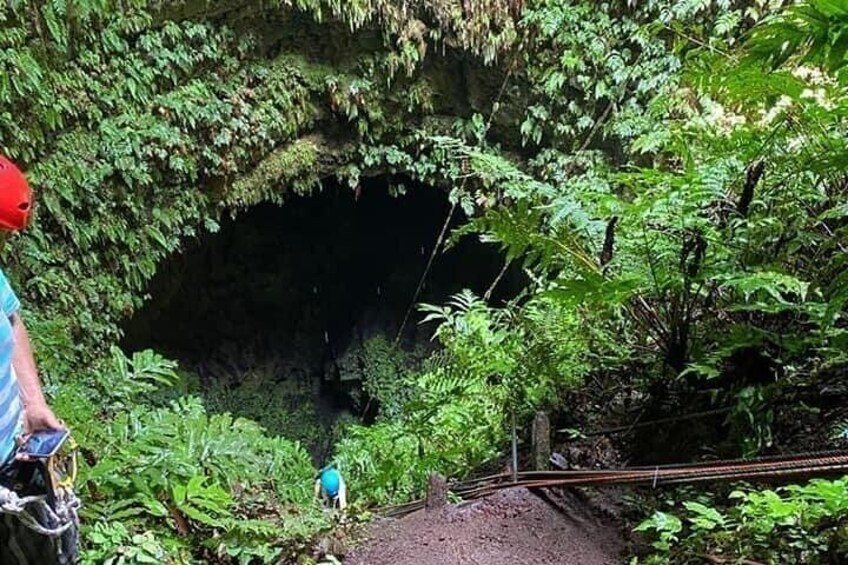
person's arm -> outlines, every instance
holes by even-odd
[[[319,479],[315,481],[314,488],[314,495],[316,499],[320,497],[321,491],[321,486],[320,479]]]
[[[15,343],[12,362],[19,386],[26,419],[26,432],[32,432],[45,429],[60,429],[64,427],[55,416],[45,400],[42,390],[27,330],[19,314],[15,313],[10,317]]]
[[[342,478],[340,481],[340,486],[338,495],[339,509],[343,511],[346,506],[346,487],[345,483]]]

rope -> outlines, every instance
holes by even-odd
[[[16,519],[28,529],[38,534],[51,538],[59,538],[65,536],[79,521],[80,499],[72,492],[78,469],[77,454],[77,445],[70,436],[66,445],[70,448],[68,456],[61,459],[52,456],[47,462],[45,480],[49,482],[53,493],[53,506],[48,502],[48,495],[19,496],[15,491],[0,485],[0,514],[5,515],[6,520]]]
[[[512,259],[505,260],[505,262],[503,267],[484,294],[483,299],[488,302],[490,300],[495,289],[505,274],[512,263]]]
[[[434,261],[436,255],[444,240],[448,228],[456,208],[456,201],[451,206],[441,230],[429,258],[414,294],[407,309],[404,317],[394,341],[394,347],[399,344],[401,337],[410,315],[416,303]]]
[[[453,202],[441,231],[414,293],[394,341],[396,347],[399,343],[403,332],[430,270],[436,255],[443,242],[445,234],[456,208],[457,203]],[[500,103],[504,95],[510,79],[516,67],[525,42],[527,38],[525,34],[520,41],[505,75],[494,102],[483,132],[483,138],[487,134],[500,107]],[[470,174],[462,177],[460,192],[464,189]],[[497,283],[498,278],[493,285]]]
[[[53,538],[61,536],[76,523],[78,510],[80,505],[79,499],[70,491],[63,489],[57,495],[55,511],[47,502],[45,495],[40,495],[20,497],[13,491],[4,487],[0,487],[0,513],[12,516],[16,518],[29,529],[39,534]],[[47,527],[42,525],[30,509],[38,511],[52,519],[59,525],[55,527]]]

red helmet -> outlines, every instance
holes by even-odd
[[[5,157],[0,156],[0,229],[16,231],[25,228],[28,224],[32,207],[31,191],[27,181],[20,169]]]

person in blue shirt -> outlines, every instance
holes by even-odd
[[[8,465],[14,453],[17,439],[24,433],[30,433],[41,430],[63,428],[48,405],[43,394],[28,334],[20,313],[20,303],[4,273],[0,270],[0,364],[0,466]],[[6,234],[24,229],[29,222],[32,205],[30,188],[22,172],[6,158],[0,156],[0,230]]]
[[[332,508],[337,508],[343,511],[346,506],[346,486],[342,476],[334,464],[330,464],[319,471],[316,477],[315,484],[315,494],[316,498],[320,497],[325,505],[329,505]]]
[[[48,405],[43,394],[27,330],[20,313],[21,304],[4,273],[0,269],[0,487],[21,495],[47,494],[51,505],[56,502],[49,471],[49,465],[41,461],[31,461],[17,453],[17,445],[28,434],[40,431],[64,428]],[[0,519],[0,565],[60,565],[74,563],[77,550],[77,518],[62,514],[73,526],[57,537],[49,537],[34,533],[24,522],[4,513]],[[22,172],[6,158],[0,156],[0,247],[12,232],[22,230],[28,225],[32,208],[30,188]],[[40,525],[54,528],[58,523],[41,515]]]

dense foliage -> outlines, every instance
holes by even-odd
[[[845,364],[846,186],[844,179],[848,9],[833,0],[787,3],[775,0],[589,1],[578,0],[364,1],[11,0],[0,11],[0,149],[26,166],[39,200],[35,226],[4,249],[4,263],[26,304],[26,313],[53,405],[74,430],[86,456],[79,489],[85,494],[85,562],[269,561],[291,555],[327,522],[311,501],[312,465],[298,438],[310,441],[309,430],[293,431],[287,410],[269,406],[260,371],[237,395],[224,382],[201,402],[173,363],[149,351],[127,357],[115,347],[123,320],[141,305],[157,266],[189,240],[249,206],[316,189],[332,174],[355,189],[363,176],[397,172],[444,189],[472,220],[450,238],[477,237],[502,246],[508,264],[520,265],[531,284],[506,306],[464,291],[447,304],[420,307],[442,350],[411,363],[383,337],[370,340],[351,362],[364,369],[361,404],[381,407],[374,425],[341,425],[335,453],[359,507],[406,500],[420,492],[431,470],[460,477],[502,452],[512,414],[522,428],[533,408],[580,413],[569,392],[580,386],[598,407],[625,393],[650,413],[732,405],[720,451],[750,455],[770,449],[790,450],[793,436],[780,425],[819,412],[815,425],[830,439],[844,429],[837,415],[815,404],[816,391],[840,389]],[[845,556],[843,480],[768,491],[740,490],[730,508],[713,508],[714,500],[688,501],[682,518],[658,513],[641,527],[656,534],[654,561],[680,561],[701,553],[778,562]],[[247,403],[265,428],[225,413]],[[299,399],[280,384],[280,397]]]
[[[700,495],[701,500],[687,500],[673,513],[658,511],[638,527],[637,531],[650,531],[654,536],[653,546],[658,553],[646,559],[645,563],[682,563],[702,561],[702,556],[726,556],[733,559],[739,556],[761,559],[769,563],[826,563],[829,556],[845,556],[847,542],[843,519],[848,501],[845,478],[836,481],[813,480],[804,485],[793,485],[772,490],[737,490],[730,493],[727,499],[735,504],[726,510],[715,509],[716,502],[712,497]]]

